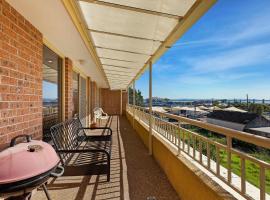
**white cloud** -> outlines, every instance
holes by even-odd
[[[177,82],[179,83],[191,85],[208,85],[220,83],[227,83],[227,82],[239,80],[244,79],[251,77],[253,78],[261,76],[262,74],[258,72],[238,73],[223,73],[217,72],[219,73],[198,74],[196,73],[186,73],[179,76]]]
[[[192,85],[199,85],[197,84],[202,85],[200,84],[205,85],[213,84],[217,82],[217,79],[215,79],[209,76],[207,77],[196,75],[185,74],[180,76],[178,82],[185,84]]]
[[[263,13],[259,16],[249,18],[249,20],[244,20],[240,23],[236,24],[230,28],[228,28],[223,36],[223,38],[227,38],[227,42],[233,44],[236,42],[243,42],[247,40],[256,39],[260,37],[267,36],[270,34],[270,28],[269,17],[270,17],[268,13]]]
[[[248,40],[256,39],[264,36],[268,36],[270,33],[270,26],[269,19],[270,17],[268,13],[262,13],[258,16],[250,16],[248,20],[243,20],[240,22],[236,23],[232,23],[232,25],[228,26],[224,26],[223,29],[218,30],[214,30],[212,34],[208,35],[207,39],[196,40],[184,42],[179,42],[174,45],[174,47],[191,46],[217,45],[222,45],[220,46],[229,45],[234,45],[238,43],[244,42]]]
[[[161,63],[157,63],[159,64],[154,64],[154,66],[153,66],[155,71],[161,73],[159,72],[171,71],[176,68],[174,67],[177,65],[171,64],[163,63],[165,64]]]
[[[180,42],[173,45],[173,47],[191,46],[196,46],[207,45],[214,44],[226,41],[228,40],[224,38],[223,39],[211,38],[213,39],[208,39],[196,40],[184,42]]]
[[[256,72],[252,72],[254,73],[235,73],[229,74],[227,73],[218,75],[219,80],[224,79],[228,80],[229,81],[242,79],[250,77],[251,78],[258,77],[262,75],[263,74]]]
[[[187,64],[191,66],[193,71],[197,72],[202,73],[208,72],[223,71],[235,68],[250,66],[252,65],[265,63],[265,62],[269,61],[270,57],[270,44],[263,44],[261,45],[254,45],[236,49],[224,51],[223,52],[206,56],[198,57],[194,58],[190,58],[186,60]]]
[[[203,26],[196,27],[197,34],[193,31],[185,40],[181,40],[174,44],[166,58],[159,66],[155,66],[155,69],[163,79],[159,79],[154,87],[159,89],[154,91],[160,96],[165,95],[174,98],[182,97],[199,98],[242,98],[248,93],[251,97],[260,98],[265,98],[265,91],[269,91],[269,85],[267,82],[267,74],[263,72],[270,70],[261,68],[270,62],[270,45],[269,41],[270,31],[270,25],[269,21],[270,17],[267,7],[258,9],[255,4],[254,8],[257,12],[250,12],[246,9],[237,11],[240,13],[232,13],[232,16],[217,18],[213,20],[214,23],[209,22]],[[187,40],[187,38],[193,38],[193,40]],[[183,51],[178,50],[183,49]]]

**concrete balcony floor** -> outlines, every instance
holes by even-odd
[[[106,175],[90,175],[65,176],[55,179],[50,179],[47,186],[52,199],[55,200],[78,200],[82,199],[93,200],[143,200],[148,198],[146,197],[156,197],[157,200],[175,200],[179,198],[175,191],[170,184],[166,176],[153,158],[154,157],[149,156],[146,148],[126,118],[117,116],[111,116],[107,122],[103,122],[103,126],[105,123],[113,129],[113,139],[111,165],[111,181],[106,183]],[[41,190],[39,190],[32,195],[34,200],[46,199],[45,193]]]

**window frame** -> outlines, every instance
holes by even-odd
[[[44,48],[46,48],[50,51],[54,53],[57,57],[57,88],[58,110],[58,123],[62,122],[63,121],[64,113],[64,94],[63,96],[64,88],[64,58],[55,51],[48,45],[45,43],[43,43],[43,51],[42,53],[44,57]],[[44,100],[43,102],[44,96],[44,91],[42,91],[42,106],[44,102]],[[44,124],[42,124],[42,131],[44,135]],[[42,121],[44,118],[44,114],[42,111]],[[42,65],[46,64],[43,59],[42,61]],[[42,83],[44,80],[44,75],[42,78]],[[43,71],[42,74],[43,76]]]

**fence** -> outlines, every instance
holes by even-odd
[[[270,164],[262,160],[256,158],[233,147],[232,144],[232,139],[236,139],[240,141],[255,145],[263,148],[270,149],[270,139],[218,126],[195,120],[170,114],[152,111],[152,127],[155,133],[158,134],[168,141],[178,149],[178,153],[184,153],[194,160],[217,177],[227,184],[237,192],[247,199],[257,199],[264,200],[270,198],[266,191],[266,179],[269,187],[270,181]],[[149,126],[150,116],[148,109],[141,107],[128,105],[127,110],[138,122],[143,123]],[[182,127],[182,124],[187,124],[201,128],[221,135],[226,138],[225,144],[220,143],[197,133]],[[252,166],[254,168],[254,172],[251,178],[258,178],[258,187],[248,181],[246,176]],[[239,172],[234,173],[235,169],[233,167],[237,163],[239,163]],[[173,119],[177,124],[169,122],[168,119]]]

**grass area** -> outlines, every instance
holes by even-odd
[[[236,143],[238,144],[234,146],[234,148],[238,148],[239,150],[248,154],[251,156],[264,161],[270,163],[270,156],[269,151],[265,150],[259,150],[254,146],[246,144]],[[257,187],[259,187],[260,183],[259,184],[260,176],[260,169],[258,165],[253,162],[249,160],[246,160],[245,163],[246,170],[245,172],[246,176],[246,180],[253,185]],[[212,140],[222,144],[226,144],[226,138],[223,136],[211,132],[207,130],[200,129],[196,127],[190,127],[189,130],[190,130],[211,139]],[[237,175],[241,177],[241,162],[240,157],[235,154],[231,154],[231,164],[232,172]],[[227,168],[227,152],[224,150],[220,150],[219,154],[220,156],[220,163],[223,167]],[[266,191],[269,195],[270,193],[270,170],[266,170]],[[211,159],[216,160],[216,149],[212,144],[210,147],[210,153]],[[206,155],[206,145],[203,145],[203,154]],[[197,142],[196,143],[196,147],[194,147],[198,150],[199,148]]]
[[[253,162],[246,160],[245,163],[246,170],[245,172],[246,176],[246,180],[253,185],[257,187],[259,187],[260,183],[259,184],[260,177],[259,179],[260,173],[260,169],[258,165]],[[231,157],[231,164],[232,172],[237,175],[240,176],[241,176],[241,161],[238,155],[232,154]],[[225,151],[220,151],[220,163],[223,167],[227,168],[227,152]],[[266,193],[270,194],[270,172],[268,169],[266,172]]]

